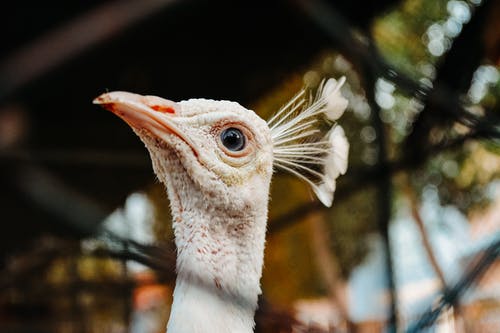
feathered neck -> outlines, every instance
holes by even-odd
[[[251,210],[237,212],[224,210],[213,203],[220,194],[208,193],[201,189],[188,177],[186,172],[179,172],[180,165],[172,165],[172,170],[164,173],[173,217],[173,225],[177,250],[177,277],[170,317],[167,329],[167,333],[210,332],[243,332],[248,333],[253,332],[255,311],[258,297],[261,292],[260,281],[262,270],[267,214],[269,184],[264,184],[260,189],[262,196],[255,199],[251,206]],[[171,157],[170,161],[179,161]]]

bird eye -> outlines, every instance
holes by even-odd
[[[241,150],[245,147],[246,141],[245,135],[239,129],[232,127],[226,129],[221,132],[220,137],[222,143],[228,150],[236,152]]]

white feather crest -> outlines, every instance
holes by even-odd
[[[326,206],[330,207],[333,200],[333,195],[336,188],[336,179],[347,171],[349,145],[343,129],[335,122],[326,135],[321,136],[321,118],[330,124],[340,118],[346,109],[348,102],[339,92],[346,79],[342,76],[338,81],[334,79],[323,80],[314,96],[310,95],[306,98],[306,91],[302,90],[296,95],[271,118],[268,122],[274,146],[274,165],[295,175],[309,184],[320,201]]]

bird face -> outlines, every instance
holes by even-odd
[[[176,103],[156,96],[145,96],[124,92],[111,92],[97,97],[94,102],[113,112],[128,123],[145,144],[150,153],[155,172],[160,180],[166,184],[171,198],[177,198],[180,203],[197,199],[196,193],[202,193],[198,200],[205,201],[204,205],[210,204],[211,209],[221,208],[235,212],[248,211],[249,207],[262,200],[267,203],[267,193],[262,199],[262,190],[268,188],[272,172],[273,154],[273,145],[269,129],[265,121],[249,110],[234,102],[199,99],[193,99]]]

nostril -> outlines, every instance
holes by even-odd
[[[161,113],[176,114],[176,103],[169,100],[165,99],[155,96],[148,95],[146,96],[141,96],[140,101],[139,101],[153,110],[154,110]]]
[[[168,113],[175,114],[175,110],[172,106],[162,105],[150,105],[150,108],[156,111],[163,113]]]

